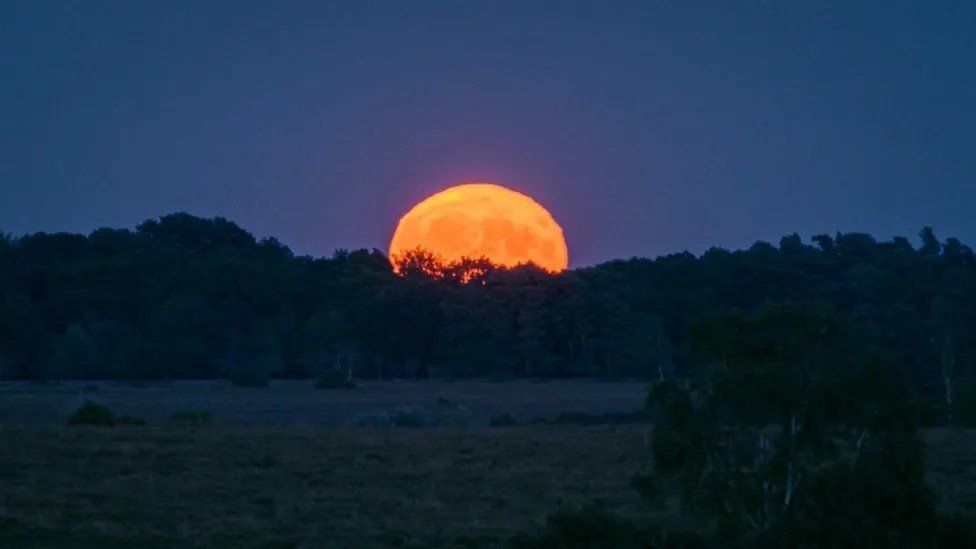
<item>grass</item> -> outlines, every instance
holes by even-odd
[[[229,379],[234,386],[250,388],[265,388],[269,386],[270,380],[267,373],[259,370],[241,369],[231,373]]]
[[[489,547],[500,545],[518,533],[537,531],[553,512],[598,503],[603,510],[635,519],[653,512],[640,498],[629,480],[645,469],[644,430],[633,426],[602,428],[544,426],[459,430],[434,429],[230,428],[205,425],[197,427],[36,428],[0,430],[0,547],[248,546],[337,546]],[[937,430],[925,433],[932,484],[945,511],[976,512],[976,432]]]
[[[344,547],[398,545],[425,547],[496,546],[522,530],[538,528],[553,511],[600,501],[606,509],[632,516],[645,512],[642,503],[628,480],[643,467],[643,434],[636,429],[597,429],[550,427],[499,428],[475,430],[413,429],[194,428],[140,427],[0,430],[0,539],[25,541],[46,540],[51,543],[89,540],[105,544],[228,546],[323,545]]]
[[[924,431],[923,439],[927,452],[926,474],[928,482],[936,494],[939,507],[946,513],[961,513],[976,517],[976,429],[935,428]]]
[[[492,418],[507,413],[519,424],[554,421],[561,415],[568,413],[591,415],[629,414],[645,405],[647,383],[596,383],[583,380],[557,380],[546,383],[521,380],[502,383],[466,380],[449,383],[438,381],[357,381],[357,388],[350,390],[317,390],[309,380],[272,380],[269,387],[252,389],[236,387],[226,380],[206,380],[147,384],[134,387],[127,383],[99,382],[98,401],[116,412],[143,419],[151,425],[168,424],[172,415],[185,411],[212,411],[214,424],[275,426],[280,425],[350,426],[362,424],[364,418],[409,408],[432,416],[466,408],[472,426],[488,426]],[[40,385],[18,382],[0,383],[0,427],[50,427],[63,425],[69,415],[90,398],[80,382]]]
[[[66,418],[88,401],[80,385],[44,386],[0,383],[0,547],[250,547],[499,546],[518,533],[537,531],[554,512],[598,503],[601,508],[633,519],[660,511],[641,499],[632,479],[647,473],[646,418],[632,412],[642,405],[646,388],[641,384],[566,382],[363,383],[354,391],[318,391],[308,382],[273,382],[267,390],[239,391],[226,382],[180,382],[135,388],[122,384],[101,384],[97,398],[112,410],[147,419],[149,426],[64,426]],[[944,512],[976,513],[976,430],[931,429],[925,432],[929,481]]]
[[[200,425],[212,423],[212,413],[208,411],[203,411],[199,412],[193,411],[182,411],[176,411],[171,414],[169,419],[170,423],[182,425]]]
[[[347,377],[348,373],[345,371],[329,371],[322,374],[316,379],[315,386],[316,389],[352,389],[358,387],[355,382]]]

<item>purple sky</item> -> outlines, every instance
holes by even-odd
[[[838,3],[798,8],[795,3],[708,3],[366,2],[337,3],[99,2],[8,2],[0,13],[0,230],[11,233],[126,227],[173,210],[228,217],[259,236],[276,236],[299,253],[328,256],[335,248],[384,247],[399,216],[422,198],[454,183],[488,180],[525,192],[545,205],[565,229],[574,267],[620,257],[724,246],[737,248],[792,232],[866,231],[885,239],[897,234],[913,237],[928,223],[940,237],[955,236],[976,244],[976,3]]]

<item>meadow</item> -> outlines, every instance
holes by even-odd
[[[316,391],[306,382],[280,381],[268,389],[244,389],[211,382],[185,382],[137,387],[124,384],[3,385],[0,397],[0,538],[13,547],[207,546],[292,547],[337,546],[489,547],[502,545],[514,535],[539,528],[553,512],[596,503],[607,510],[636,519],[661,511],[643,501],[629,483],[634,475],[649,472],[647,435],[650,425],[627,414],[641,408],[644,384],[570,381],[547,382],[373,383],[352,390]],[[967,510],[976,504],[976,435],[970,431],[941,429],[924,433],[930,480],[944,509]],[[142,414],[148,426],[65,427],[66,410],[87,398],[97,399],[123,414]],[[381,427],[356,422],[393,410],[408,410],[415,414],[452,407],[470,410],[467,426],[448,413],[440,413],[445,425],[418,427],[411,423]],[[491,426],[491,418],[508,414],[515,426]]]
[[[519,423],[557,421],[562,414],[629,414],[641,409],[647,396],[647,382],[597,382],[582,380],[485,382],[481,381],[357,381],[357,388],[350,390],[317,390],[312,380],[272,380],[269,387],[252,388],[235,386],[224,380],[207,381],[93,382],[76,381],[50,384],[19,382],[0,383],[0,426],[9,427],[61,426],[72,412],[89,400],[104,404],[119,413],[143,419],[151,425],[165,424],[181,414],[204,414],[218,425],[311,426],[370,426],[382,421],[383,416],[402,414],[429,417],[431,423],[464,427],[488,426],[493,418],[508,414]]]

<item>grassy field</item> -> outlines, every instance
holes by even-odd
[[[439,416],[439,423],[472,427],[489,425],[492,419],[507,413],[521,423],[555,420],[562,414],[625,414],[641,409],[647,394],[647,384],[638,382],[595,382],[582,380],[489,382],[475,381],[442,382],[434,381],[412,382],[408,381],[362,382],[354,390],[316,390],[311,380],[277,380],[267,388],[236,388],[226,381],[183,381],[168,383],[71,382],[62,384],[0,383],[0,427],[62,426],[69,415],[88,399],[103,403],[119,413],[131,415],[157,425],[168,423],[172,415],[189,412],[209,414],[215,424],[243,426],[369,426],[382,416],[404,411],[423,416]]]
[[[117,545],[144,539],[155,545],[241,546],[373,546],[377,545],[448,546],[490,546],[542,523],[553,510],[599,500],[609,509],[633,516],[644,512],[628,478],[643,468],[644,436],[640,428],[523,427],[469,430],[440,429],[178,428],[37,428],[0,431],[0,536],[14,546]]]
[[[507,412],[520,418],[557,417],[562,406],[588,404],[587,413],[606,414],[639,406],[642,394],[627,402],[612,399],[636,389],[628,384],[553,384],[414,384],[397,392],[389,388],[309,393],[317,405],[280,402],[292,423],[255,421],[262,414],[247,415],[289,391],[221,389],[208,404],[215,417],[211,423],[192,424],[169,421],[173,411],[185,408],[185,399],[160,410],[144,427],[63,427],[64,417],[51,412],[34,421],[0,428],[0,547],[106,547],[153,546],[247,547],[498,546],[515,534],[539,527],[552,512],[597,501],[608,510],[636,518],[651,513],[628,483],[647,467],[646,425],[586,426],[534,422],[516,427],[469,427],[387,428],[345,426],[348,419],[406,403],[475,408],[479,417]],[[976,510],[976,433],[935,429],[925,433],[931,483],[946,510]],[[63,387],[52,386],[32,393],[0,393],[0,411],[11,408],[10,394],[20,403],[57,402],[79,396]],[[140,390],[149,403],[169,402],[177,391],[168,385],[161,388],[123,388],[130,402],[106,398],[126,413],[137,412]],[[328,409],[328,400],[360,402],[340,421],[315,425],[308,420],[307,409]],[[536,403],[525,402],[527,391],[540,387]],[[220,409],[236,398],[240,401],[233,414]],[[376,398],[385,391],[399,397],[391,401]],[[112,395],[108,389],[97,389],[98,395]],[[168,401],[152,391],[170,394]]]

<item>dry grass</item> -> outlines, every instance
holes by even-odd
[[[368,430],[287,428],[124,428],[22,429],[0,431],[0,537],[9,545],[35,546],[126,545],[140,541],[140,545],[255,546],[492,546],[542,523],[553,510],[598,500],[610,510],[631,516],[646,512],[628,480],[643,467],[644,437],[640,428],[529,427],[464,431],[433,429]]]
[[[521,380],[498,383],[479,381],[444,382],[440,381],[361,381],[355,390],[316,390],[312,380],[274,380],[269,388],[241,388],[224,381],[201,381],[153,382],[134,384],[111,382],[73,382],[45,385],[17,382],[0,383],[0,427],[38,427],[63,425],[68,416],[89,399],[94,399],[118,413],[140,418],[152,424],[166,423],[172,414],[190,411],[212,413],[213,423],[226,425],[345,426],[355,424],[359,417],[405,407],[429,409],[443,408],[445,402],[469,410],[472,425],[487,426],[493,416],[509,413],[521,422],[556,418],[559,414],[575,412],[593,414],[633,412],[642,408],[648,391],[647,382],[597,382],[582,380],[564,380],[541,382]]]
[[[520,419],[557,416],[559,412],[614,413],[639,409],[646,389],[640,384],[565,382],[539,383],[374,383],[353,391],[315,391],[310,383],[278,382],[269,389],[238,389],[209,381],[143,387],[103,384],[93,391],[80,385],[42,386],[7,384],[0,386],[0,547],[146,547],[159,546],[254,547],[497,546],[516,533],[537,528],[553,511],[599,501],[607,510],[634,517],[650,513],[628,481],[646,468],[645,426],[598,428],[546,425],[498,428],[342,428],[354,417],[402,406],[465,406],[483,425],[495,414],[510,413]],[[976,512],[976,431],[942,430],[925,432],[929,479],[944,511]],[[91,393],[117,411],[149,419],[150,427],[64,428],[64,419]],[[213,421],[170,421],[171,415],[191,417],[188,411],[202,412],[193,418],[213,412]]]
[[[926,451],[926,474],[928,482],[936,494],[940,510],[951,513],[964,513],[976,516],[976,430],[966,430],[940,428],[927,430],[922,437]]]

